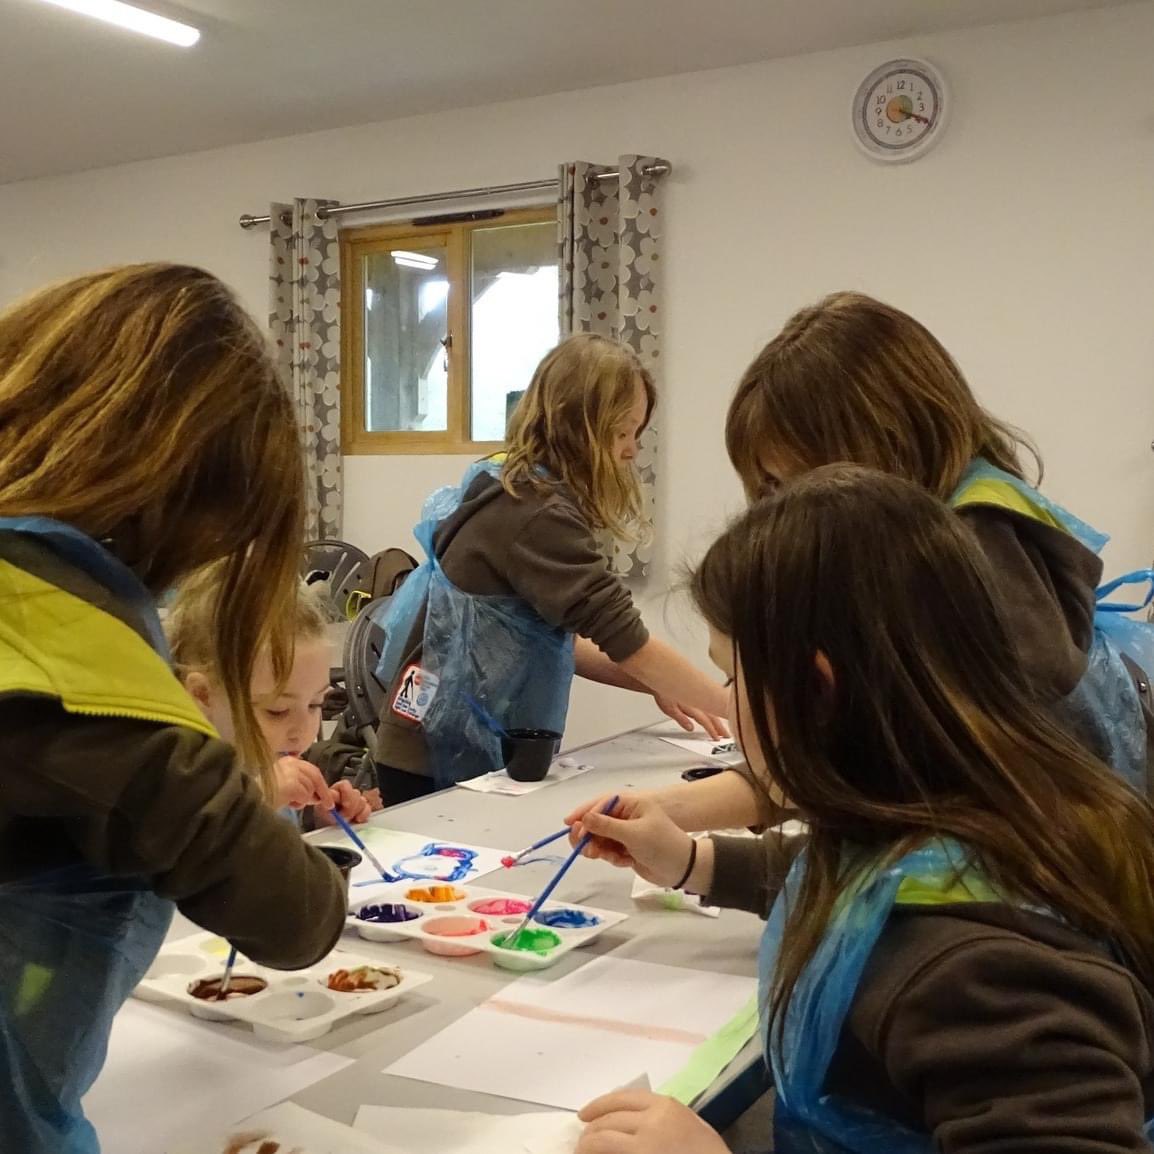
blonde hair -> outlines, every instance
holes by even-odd
[[[649,421],[657,399],[652,378],[632,349],[599,335],[585,333],[568,336],[540,361],[530,384],[510,420],[502,484],[513,497],[527,487],[541,492],[563,483],[592,530],[606,530],[618,536],[634,535],[641,518],[642,504],[636,473],[630,464],[617,461],[612,451],[614,436],[634,406],[637,384],[644,388],[647,405],[645,423]]]
[[[204,270],[179,265],[142,263],[84,276],[40,291],[0,315],[0,515],[45,515],[68,523],[108,546],[156,596],[209,563],[218,562],[218,604],[213,616],[214,645],[220,681],[231,703],[239,752],[246,763],[265,764],[268,756],[248,696],[255,654],[267,643],[278,678],[289,668],[290,638],[276,625],[295,596],[305,505],[302,459],[294,410],[260,331],[223,284]]]
[[[218,684],[221,680],[217,643],[216,615],[219,610],[222,577],[219,566],[211,566],[182,582],[171,605],[165,627],[177,675],[183,681],[193,672],[200,672]],[[317,588],[298,581],[294,597],[279,608],[279,618],[269,621],[269,629],[289,639],[290,651],[285,676],[291,671],[293,650],[298,642],[311,642],[325,637],[329,619]],[[272,751],[267,751],[262,761],[250,763],[247,767],[258,773],[266,790],[272,785],[265,775],[266,766],[270,773],[274,760]],[[251,684],[245,691],[251,701]]]
[[[902,311],[862,294],[842,291],[796,313],[746,370],[730,406],[726,427],[727,452],[751,499],[765,492],[768,480],[764,460],[771,454],[796,473],[839,462],[863,465],[912,481],[942,499],[949,499],[969,463],[978,456],[1018,477],[1025,477],[1018,450],[1023,447],[1034,459],[1040,479],[1041,458],[1023,434],[990,415],[979,404],[950,354],[924,326]]]

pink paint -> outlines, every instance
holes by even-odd
[[[491,927],[483,920],[479,919],[475,921],[469,920],[464,926],[444,926],[438,923],[430,923],[428,930],[438,936],[449,937],[466,937],[488,931]]]
[[[472,903],[469,908],[476,913],[496,917],[522,915],[528,912],[533,904],[529,901],[507,898],[493,898]]]

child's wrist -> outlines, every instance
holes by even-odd
[[[696,840],[696,858],[692,869],[682,888],[685,892],[696,895],[705,895],[712,889],[714,870],[714,845],[712,837],[703,837]]]

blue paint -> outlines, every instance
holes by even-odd
[[[392,869],[400,879],[453,883],[463,879],[473,872],[477,852],[448,844],[432,842],[418,853],[402,859],[393,865]]]
[[[358,920],[374,923],[398,923],[417,919],[420,915],[402,904],[388,903],[383,903],[379,905],[367,905],[357,913]]]
[[[539,912],[534,920],[542,925],[554,928],[575,929],[581,929],[590,928],[600,924],[600,920],[597,916],[574,909],[561,909]]]

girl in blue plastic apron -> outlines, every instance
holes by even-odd
[[[747,368],[731,404],[726,425],[727,451],[751,500],[771,491],[784,480],[825,464],[852,462],[907,479],[952,505],[972,532],[992,566],[1028,682],[1050,713],[1095,756],[1108,761],[1141,791],[1146,793],[1148,771],[1149,677],[1154,670],[1154,650],[1149,631],[1107,605],[1095,604],[1103,570],[1097,555],[1108,539],[1048,500],[1027,480],[1021,452],[1038,456],[1021,435],[982,409],[949,353],[925,327],[904,312],[858,293],[838,293],[794,315]],[[759,816],[751,782],[739,772],[720,775],[662,794],[686,830],[773,820],[763,805]],[[1149,588],[1151,572],[1143,570],[1102,588],[1105,597],[1120,583],[1139,582]],[[1148,592],[1121,610],[1150,601]]]
[[[1154,1093],[1154,814],[1117,773],[1090,756],[1030,700],[991,567],[952,512],[911,483],[852,466],[829,466],[803,475],[755,506],[713,545],[693,578],[693,595],[709,625],[714,658],[736,678],[732,717],[760,790],[781,786],[809,825],[808,841],[799,850],[774,832],[756,840],[718,837],[693,842],[652,798],[624,798],[615,818],[586,814],[594,854],[631,865],[648,879],[769,914],[760,953],[761,1030],[776,1089],[772,1149],[778,1154],[928,1154],[933,1151],[1054,1150],[1077,1154],[1147,1150],[1147,1112]],[[579,1154],[720,1154],[726,1147],[689,1109],[660,1095],[629,1090],[589,1104]]]
[[[222,561],[230,594],[217,623],[241,744],[264,763],[246,686],[268,609],[294,597],[305,499],[295,419],[261,334],[220,282],[200,269],[143,264],[94,274],[45,290],[0,315],[0,844],[0,1148],[22,1154],[96,1154],[100,1144],[80,1105],[103,1065],[114,1014],[152,963],[176,910],[229,939],[253,960],[282,968],[309,965],[327,953],[345,921],[345,889],[335,869],[274,813],[173,675],[155,603],[174,582],[211,561]],[[272,637],[277,666],[288,657],[282,638]]]
[[[565,340],[543,359],[511,420],[507,453],[472,465],[459,485],[436,491],[427,501],[415,532],[426,558],[382,609],[387,636],[376,677],[388,692],[376,738],[376,756],[385,803],[394,799],[391,784],[404,791],[420,781],[441,788],[503,767],[502,730],[563,731],[573,673],[652,694],[669,714],[703,721],[713,734],[722,732],[714,717],[724,706],[724,690],[668,646],[647,634],[625,585],[610,572],[596,535],[635,532],[643,510],[633,463],[657,398],[651,378],[633,351],[603,337],[580,333]]]

